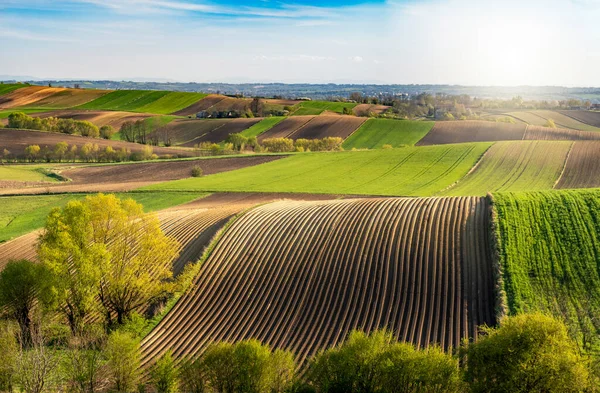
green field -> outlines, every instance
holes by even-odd
[[[526,190],[531,191],[552,189],[560,176],[570,149],[573,142],[551,141],[511,141],[507,142],[497,142],[488,150],[477,167],[468,175],[443,194],[452,196],[469,195],[484,195],[488,192],[500,191],[505,192]]]
[[[390,145],[394,147],[398,147],[404,145],[413,145],[416,143],[429,132],[435,123],[431,122],[387,119],[368,119],[364,124],[344,141],[343,146],[346,150],[354,148],[361,149],[375,149],[380,148],[384,145]]]
[[[25,109],[19,108],[20,109],[15,109],[1,110],[0,113],[0,119],[7,119],[11,113],[20,112],[27,114],[42,112],[43,112],[49,109],[45,108],[29,108]]]
[[[575,337],[589,349],[598,347],[597,339],[600,328],[600,237],[600,190],[580,190],[494,194],[494,209],[497,215],[497,232],[500,260],[503,271],[504,286],[507,296],[509,312],[513,314],[524,312],[542,310],[564,318]]]
[[[140,112],[162,114],[168,114],[176,112],[189,106],[207,96],[207,94],[186,92],[169,92],[169,93],[148,104],[136,108],[135,111]]]
[[[318,115],[325,111],[329,111],[338,113],[342,113],[344,108],[353,109],[357,104],[355,103],[339,102],[317,101],[304,101],[299,104],[297,109],[291,115]]]
[[[268,117],[255,124],[249,128],[240,133],[246,137],[256,137],[266,131],[270,129],[278,123],[284,120],[286,117]]]
[[[56,177],[48,176],[45,170],[49,167],[41,165],[0,165],[0,181],[12,181],[35,182],[55,182],[57,181]]]
[[[124,90],[117,90],[102,96],[92,101],[77,107],[78,109],[101,110],[128,111],[137,111],[137,109],[153,103],[159,99],[171,93],[167,91]]]
[[[0,211],[0,243],[34,230],[43,227],[46,217],[54,207],[61,207],[71,200],[76,200],[84,198],[86,194],[63,194],[59,195],[40,195],[22,196],[0,197],[0,202],[3,207]],[[154,211],[182,204],[200,198],[203,194],[195,192],[186,193],[152,192],[117,193],[120,198],[129,197],[144,205],[145,211]]]
[[[21,84],[0,84],[0,95],[4,95],[23,87],[27,87],[29,85]]]
[[[408,147],[397,149],[298,154],[269,163],[224,173],[163,183],[144,188],[155,190],[239,191],[266,192],[281,192],[404,196],[427,196],[432,195],[457,181],[466,174],[489,147],[489,143],[468,144],[420,147]]]

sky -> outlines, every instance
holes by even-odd
[[[50,79],[146,79],[197,82],[377,83],[384,84],[446,84],[500,86],[600,86],[600,0],[230,0],[0,0],[0,75],[27,76]]]

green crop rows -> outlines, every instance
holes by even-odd
[[[387,119],[369,119],[343,143],[343,148],[348,149],[356,148],[359,149],[365,148],[372,149],[380,148],[384,145],[390,145],[393,147],[398,147],[404,145],[414,145],[429,132],[435,123],[431,122]]]
[[[338,113],[342,113],[344,108],[353,109],[357,104],[353,103],[339,102],[317,101],[304,101],[299,104],[297,109],[291,114],[296,115],[318,115],[325,111],[329,111]]]
[[[285,119],[285,117],[268,117],[255,124],[249,128],[240,133],[246,137],[256,137],[266,131],[270,129],[277,124]]]

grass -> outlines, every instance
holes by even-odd
[[[27,87],[29,85],[21,84],[0,84],[0,95],[4,95],[23,87]]]
[[[429,132],[435,123],[433,122],[385,119],[368,119],[362,126],[346,139],[343,145],[344,149],[350,149],[354,148],[361,149],[367,148],[372,149],[380,148],[384,145],[390,145],[394,147],[398,147],[402,145],[413,145],[416,143]]]
[[[565,320],[572,335],[588,349],[598,349],[597,332],[600,328],[600,266],[600,190],[557,191],[495,194],[493,207],[496,214],[496,229],[505,290],[510,314],[534,311],[549,312]]]
[[[240,133],[246,137],[256,137],[275,126],[277,124],[285,119],[285,117],[268,117],[255,124],[249,128]]]
[[[417,147],[409,147],[394,149],[321,153],[301,153],[269,163],[224,173],[163,183],[143,188],[151,190],[239,191],[268,192],[318,193],[325,194],[348,194],[405,196],[425,196],[432,195],[457,181],[466,174],[489,147],[489,143]]]
[[[319,115],[325,111],[329,111],[339,113],[343,113],[343,108],[353,109],[357,104],[355,103],[337,102],[319,101],[304,101],[299,104],[297,108],[291,115]]]
[[[11,113],[20,112],[27,114],[43,112],[51,109],[45,108],[28,108],[26,109],[22,108],[18,108],[20,109],[15,109],[1,110],[0,113],[0,119],[7,119]]]
[[[19,181],[42,182],[55,182],[57,181],[56,177],[48,176],[48,167],[43,165],[0,165],[0,181]]]
[[[165,91],[126,90],[117,90],[102,96],[92,101],[77,107],[77,109],[102,110],[125,111],[137,111],[137,109],[148,105],[169,94],[171,92]]]
[[[573,142],[541,141],[512,141],[508,142],[497,142],[486,153],[477,167],[468,175],[444,193],[448,195],[484,195],[488,192],[497,192],[549,190],[553,188],[560,176],[570,149]]]
[[[0,202],[3,207],[0,211],[0,243],[43,227],[46,217],[54,207],[63,207],[69,201],[83,199],[87,194],[63,194],[59,195],[42,195],[20,196],[0,197]],[[129,197],[144,205],[145,211],[154,211],[185,203],[204,196],[196,192],[185,193],[157,192],[134,192],[130,193],[117,193],[116,195],[122,198]]]
[[[169,93],[161,97],[153,102],[137,108],[136,111],[140,112],[160,114],[168,114],[176,112],[189,106],[207,96],[207,94],[186,92],[169,92]]]

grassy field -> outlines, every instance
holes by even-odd
[[[325,111],[329,111],[338,113],[342,113],[344,107],[350,109],[354,108],[358,104],[354,103],[339,102],[317,101],[304,101],[299,104],[297,109],[291,115],[318,115]]]
[[[148,104],[136,108],[135,111],[140,112],[162,114],[168,114],[176,112],[189,106],[207,96],[207,94],[186,92],[169,92],[169,93]]]
[[[42,195],[22,196],[0,197],[0,202],[3,207],[0,211],[0,243],[34,230],[43,227],[46,217],[54,207],[61,207],[71,200],[78,200],[84,198],[86,194],[63,194],[59,195]],[[199,198],[205,194],[194,192],[187,193],[153,192],[136,192],[132,193],[120,193],[116,195],[122,198],[131,198],[142,204],[146,211],[154,211],[185,203]]]
[[[270,129],[277,124],[285,119],[285,117],[269,117],[264,119],[258,123],[241,132],[245,137],[256,137],[266,131]]]
[[[489,143],[469,144],[420,147],[409,147],[393,149],[323,153],[302,153],[269,163],[224,173],[163,183],[147,187],[144,189],[161,190],[236,191],[276,192],[339,194],[385,195],[396,196],[425,196],[432,195],[457,181],[466,174],[489,147]]]
[[[28,85],[20,84],[0,84],[0,95],[8,94],[9,93],[23,87],[25,87]]]
[[[156,91],[134,90],[117,90],[102,96],[97,99],[77,107],[79,109],[102,110],[129,111],[137,111],[137,109],[148,105],[169,94],[169,91]]]
[[[343,145],[344,149],[350,149],[354,148],[361,149],[365,148],[372,149],[380,148],[387,144],[396,147],[403,145],[413,145],[429,132],[435,123],[431,122],[385,119],[369,119],[356,131],[350,137],[346,139]]]
[[[588,349],[599,349],[597,332],[600,328],[600,272],[598,263],[600,256],[600,190],[583,190],[579,191],[559,191],[495,194],[494,210],[497,214],[497,235],[499,242],[500,260],[503,270],[504,287],[506,291],[510,314],[541,310],[564,318],[572,334]]]
[[[44,171],[49,167],[42,165],[0,165],[0,181],[13,181],[38,182],[42,181],[47,182],[54,182],[58,181],[55,177],[46,175],[48,174]]]
[[[528,190],[532,191],[552,189],[559,177],[565,164],[572,142],[552,141],[508,141],[506,142],[496,142],[486,153],[477,167],[472,172],[450,189],[444,192],[445,195],[457,196],[462,195],[485,196],[487,192],[500,191],[506,192]]]

